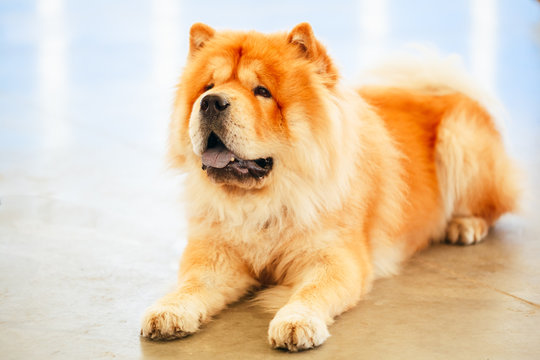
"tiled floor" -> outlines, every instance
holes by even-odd
[[[33,1],[0,1],[0,351],[1,359],[62,359],[139,358],[254,359],[290,357],[266,345],[266,329],[271,316],[243,303],[230,307],[200,333],[178,342],[155,343],[139,339],[139,322],[144,309],[174,284],[177,261],[185,243],[185,228],[180,201],[181,177],[165,169],[163,154],[173,86],[186,55],[189,24],[201,20],[215,27],[268,31],[285,30],[302,21],[310,21],[349,79],[358,74],[361,66],[375,60],[378,56],[412,41],[432,44],[445,53],[460,53],[471,72],[498,94],[508,109],[507,134],[509,149],[528,172],[529,184],[522,215],[505,217],[482,244],[472,247],[436,246],[418,255],[405,266],[401,276],[378,281],[365,301],[341,317],[330,329],[333,336],[319,349],[294,356],[321,359],[540,359],[540,193],[536,187],[540,182],[540,3],[531,0],[415,1],[384,0],[275,2],[142,0],[98,1],[53,0]]]

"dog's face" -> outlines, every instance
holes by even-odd
[[[330,125],[324,97],[337,81],[337,73],[324,49],[314,37],[309,24],[300,24],[289,34],[266,35],[254,32],[246,33],[227,32],[217,33],[211,28],[202,24],[194,24],[190,33],[190,52],[187,64],[179,86],[176,102],[176,112],[172,122],[171,147],[173,157],[179,164],[191,166],[190,171],[199,171],[214,183],[230,188],[261,189],[275,181],[280,171],[292,171],[300,176],[308,174],[319,158],[312,151],[319,151]]]

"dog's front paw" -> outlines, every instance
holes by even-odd
[[[291,304],[284,307],[278,312],[270,324],[268,333],[270,344],[275,348],[279,348],[286,349],[290,351],[297,351],[306,350],[321,345],[330,336],[325,321],[304,306]]]
[[[144,315],[142,324],[141,335],[153,340],[170,340],[182,338],[195,332],[199,329],[202,321],[202,314],[191,307],[180,305],[164,305],[156,304],[148,309]]]

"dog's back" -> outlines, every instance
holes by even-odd
[[[407,185],[406,224],[400,241],[406,240],[405,253],[409,255],[428,244],[430,240],[445,240],[452,243],[470,244],[483,240],[490,226],[503,214],[516,209],[518,193],[517,172],[504,149],[503,142],[495,120],[480,103],[456,89],[439,87],[433,83],[425,82],[423,87],[419,81],[414,87],[365,86],[358,93],[369,103],[383,120],[396,145],[403,155],[401,162]]]

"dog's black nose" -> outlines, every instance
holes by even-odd
[[[223,96],[213,94],[211,95],[206,95],[201,101],[201,106],[200,111],[206,116],[216,115],[225,110],[231,105]]]

